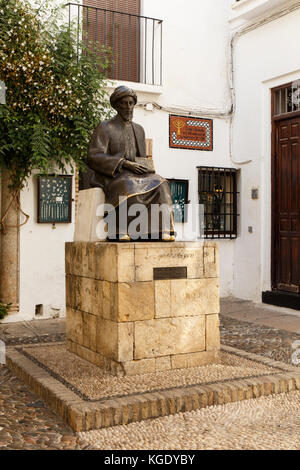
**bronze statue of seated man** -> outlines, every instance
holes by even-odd
[[[106,203],[112,205],[117,213],[116,222],[116,239],[129,242],[128,227],[134,216],[127,216],[127,226],[123,227],[120,223],[118,215],[125,201],[128,209],[134,204],[141,204],[146,207],[148,216],[147,233],[141,233],[140,238],[144,240],[159,239],[165,241],[175,241],[173,207],[168,181],[155,173],[151,159],[146,159],[146,145],[144,128],[132,121],[134,107],[137,102],[137,96],[133,90],[124,86],[120,86],[115,89],[110,98],[111,105],[117,112],[116,116],[99,124],[92,136],[88,151],[88,165],[94,172],[90,183],[91,187],[100,187],[104,190]],[[153,233],[153,224],[151,224],[151,208],[153,204],[160,205],[166,209],[167,217],[160,217],[157,229],[158,233]],[[107,238],[111,238],[109,233]]]

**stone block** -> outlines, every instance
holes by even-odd
[[[105,281],[98,281],[102,283],[102,308],[103,318],[109,320],[116,322],[118,317],[118,283],[113,283]]]
[[[187,279],[183,280],[171,280],[171,312],[172,316],[192,316],[219,312],[219,284],[217,279]]]
[[[133,323],[117,323],[97,317],[97,338],[96,351],[104,356],[119,362],[125,362],[133,359]]]
[[[215,313],[219,313],[219,284],[218,279],[179,279],[177,280],[165,280],[155,281],[155,318],[162,318],[184,316],[192,316]]]
[[[73,243],[69,242],[66,242],[65,245],[65,274],[67,275],[72,273],[72,270],[71,261],[73,257],[73,252],[74,248]]]
[[[66,302],[66,307],[69,307],[74,308],[75,304],[74,299],[75,301],[75,280],[73,275],[67,274],[65,278],[65,282]]]
[[[73,430],[77,432],[81,432],[81,431],[85,430],[84,423],[84,414],[82,410],[82,407],[72,405],[74,406],[69,407],[68,412],[68,423]]]
[[[211,315],[206,315],[206,350],[212,350],[219,349],[220,347],[220,328],[219,315],[217,314],[213,314]]]
[[[100,240],[105,240],[107,235],[106,231],[104,229],[105,225],[99,221],[104,218],[97,216],[97,209],[100,205],[105,203],[105,196],[103,190],[100,188],[93,188],[91,189],[83,190],[79,191],[78,197],[76,218],[75,223],[74,241],[89,242]]]
[[[80,293],[80,310],[84,311],[85,312],[91,312],[95,303],[94,294],[94,279],[90,278],[81,277],[80,280],[81,284]]]
[[[118,342],[116,360],[119,362],[123,362],[128,361],[133,359],[133,323],[118,323]]]
[[[155,318],[164,318],[172,316],[171,309],[171,280],[160,280],[154,282],[155,286]]]
[[[118,338],[118,325],[108,320],[98,318],[97,327],[97,337],[96,352],[101,354],[107,357],[112,359],[116,359],[117,354]]]
[[[162,371],[169,370],[172,368],[171,363],[171,356],[165,356],[161,357],[157,357],[155,361],[155,367],[156,371]]]
[[[134,259],[134,245],[132,244],[128,245],[120,243],[100,242],[93,244],[94,251],[93,255],[95,262],[95,272],[94,274],[96,279],[112,282],[132,282],[135,280]]]
[[[135,282],[135,250],[132,244],[128,245],[124,244],[118,244],[118,253],[117,264],[118,262],[117,281],[119,282]]]
[[[198,315],[199,312],[194,313],[194,309],[190,309],[191,303],[187,305],[187,286],[189,286],[189,290],[194,290],[190,283],[194,283],[194,279],[188,279],[188,283],[186,279],[180,279],[176,280],[170,280],[170,286],[171,316],[173,317],[191,315]]]
[[[95,269],[95,275],[96,279],[101,280],[112,282],[118,282],[118,245],[111,243],[100,243],[100,242],[94,245],[94,253],[96,266]]]
[[[135,281],[148,281],[153,280],[153,268],[162,267],[187,267],[187,278],[199,278],[203,277],[203,247],[202,243],[195,242],[191,243],[185,242],[175,245],[165,244],[169,246],[162,247],[161,245],[158,247],[153,244],[149,243],[149,247],[143,243],[135,245]]]
[[[80,275],[84,277],[95,278],[96,268],[96,259],[94,255],[95,244],[93,243],[81,243],[82,249],[81,270],[81,271]],[[79,242],[78,244],[78,248],[80,246]]]
[[[135,321],[148,320],[154,318],[155,309],[154,300],[154,284],[153,280],[148,282],[130,283],[118,283],[117,317],[117,321],[122,322]]]
[[[212,245],[205,244],[203,248],[204,270],[204,277],[207,278],[215,278],[219,277],[219,249],[218,245],[210,246]]]
[[[91,311],[90,312],[95,315],[103,316],[103,281],[93,280],[92,293]]]
[[[220,313],[220,305],[219,282],[219,278],[214,278],[212,279],[204,279],[200,281],[199,286],[200,295],[199,296],[201,299],[201,308],[200,313],[207,314]]]
[[[112,283],[105,281],[104,280],[102,284],[103,304],[103,318],[108,320],[112,320],[111,315],[112,315],[111,308],[111,302],[112,296],[111,292],[112,286],[113,288]]]
[[[137,359],[170,355],[184,353],[201,351],[205,349],[205,316],[197,316],[195,317],[183,317],[168,319],[161,319],[149,320],[141,322],[135,322],[135,351],[134,358]]]
[[[90,278],[85,278],[80,276],[68,275],[66,277],[66,305],[74,309],[87,312],[92,313],[97,310],[99,306],[99,302],[96,296],[96,290],[95,281]],[[102,308],[102,302],[100,307]]]
[[[171,356],[171,365],[172,369],[189,368],[194,367],[198,367],[206,365],[213,363],[220,363],[220,351],[216,349],[211,351],[203,351],[198,353],[182,354]]]
[[[95,352],[96,351],[96,347],[97,337],[96,338],[97,330],[97,317],[94,315],[84,312],[82,313],[83,325],[83,346],[90,350],[94,351]]]
[[[71,270],[71,274],[79,276],[83,276],[83,263],[87,263],[84,254],[85,244],[79,243],[74,243],[74,249],[72,254],[73,256],[72,260],[70,262]]]
[[[102,281],[102,306],[103,318],[117,322],[128,322],[140,320],[150,319],[154,318],[155,307],[154,304],[154,282],[134,283],[113,283],[105,281]]]
[[[124,376],[124,370],[123,365],[85,347],[75,343],[67,339],[67,349],[71,352],[88,361],[96,365],[102,369],[117,376]]]
[[[83,344],[83,325],[82,312],[77,310],[75,310],[69,307],[67,307],[66,312],[66,338],[72,341],[81,345]]]
[[[125,362],[123,365],[124,374],[128,376],[141,375],[141,374],[154,373],[156,370],[156,362],[155,358],[150,358],[152,359],[132,360],[134,361]]]

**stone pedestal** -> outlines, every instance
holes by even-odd
[[[219,326],[219,301],[218,246],[212,242],[175,242],[171,243],[155,242],[123,243],[97,242],[74,242],[66,244],[67,345],[68,350],[110,372],[116,375],[133,375],[180,368],[193,367],[218,362],[220,345]]]

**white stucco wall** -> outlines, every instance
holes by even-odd
[[[270,273],[271,269],[271,146],[271,88],[291,82],[300,78],[300,60],[299,55],[300,33],[300,9],[296,11],[270,22],[243,35],[236,41],[234,52],[234,77],[236,100],[236,110],[233,128],[233,157],[238,160],[251,160],[251,163],[244,165],[241,171],[241,198],[240,213],[241,231],[235,245],[233,294],[238,297],[260,301],[262,291],[270,289],[271,285]],[[259,188],[259,200],[251,200],[251,188]],[[253,234],[248,233],[248,226],[253,226]]]
[[[37,213],[38,199],[36,178],[33,176],[29,178],[27,187],[21,193],[20,201],[22,210],[30,216],[28,222],[20,228],[19,241],[19,312],[10,314],[2,322],[12,322],[30,320],[34,318],[43,319],[65,315],[65,277],[64,244],[68,241],[73,241],[75,206],[72,201],[72,223],[46,224],[37,223]],[[42,305],[42,315],[35,316],[36,305]],[[20,220],[22,224],[24,218],[21,214]],[[74,177],[73,179],[73,199],[74,197]]]
[[[227,20],[230,9],[231,0],[189,0],[186,5],[180,0],[143,0],[142,15],[163,19],[163,79],[164,93],[160,100],[162,104],[184,105],[194,109],[198,107],[205,107],[223,110],[228,107],[227,58],[227,51],[228,27]]]
[[[33,176],[29,179],[27,188],[21,192],[21,209],[31,217],[25,226],[20,227],[19,257],[20,279],[19,302],[19,312],[6,317],[5,322],[29,320],[35,318],[35,306],[42,305],[42,315],[36,318],[46,318],[65,315],[65,275],[64,252],[64,242],[73,240],[74,224],[74,201],[72,205],[72,223],[66,224],[43,224],[37,223],[37,179]],[[73,182],[73,199],[74,197],[74,180]],[[21,215],[20,222],[24,221]]]

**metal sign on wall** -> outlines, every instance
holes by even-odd
[[[174,218],[175,222],[187,222],[187,217],[186,204],[188,204],[188,190],[189,182],[188,180],[168,179],[172,199],[174,214]]]
[[[61,176],[38,176],[38,223],[71,223],[72,197],[72,176],[68,175]]]
[[[170,148],[197,150],[202,150],[213,151],[213,122],[211,119],[207,119],[174,115],[169,115],[169,144]]]

